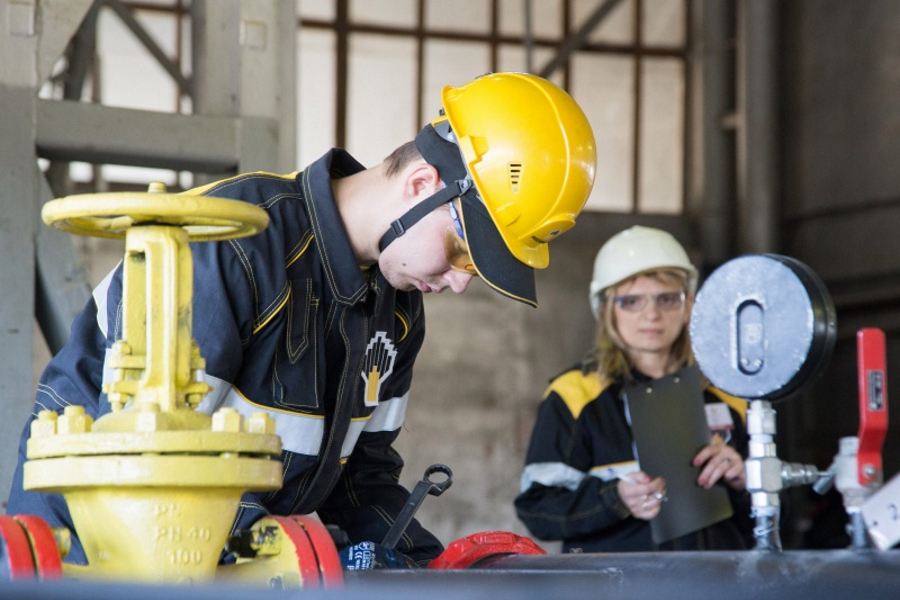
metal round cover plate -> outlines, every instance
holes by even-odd
[[[785,256],[766,254],[742,256],[727,262],[713,272],[704,283],[696,297],[689,326],[693,351],[701,370],[715,386],[728,393],[742,398],[778,400],[793,394],[820,372],[833,350],[836,334],[835,310],[827,290],[815,273],[803,263]]]

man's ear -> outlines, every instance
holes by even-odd
[[[440,177],[436,168],[422,159],[410,164],[406,171],[404,182],[404,198],[409,204],[414,205],[436,192],[440,186]]]

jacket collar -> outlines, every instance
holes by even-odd
[[[335,148],[329,151],[307,168],[301,179],[304,199],[315,237],[315,242],[323,263],[323,268],[335,299],[340,303],[353,304],[365,297],[368,286],[360,266],[356,261],[345,227],[339,213],[331,184],[332,180],[363,171],[365,167],[344,150]]]

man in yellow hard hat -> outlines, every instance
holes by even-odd
[[[381,541],[410,495],[396,482],[403,461],[391,447],[404,420],[414,362],[424,337],[423,294],[449,289],[462,294],[475,275],[506,296],[537,306],[533,270],[548,266],[547,244],[573,225],[590,192],[595,172],[596,151],[592,131],[581,109],[563,90],[538,76],[498,72],[442,92],[442,115],[380,164],[366,169],[343,150],[333,149],[303,171],[285,176],[263,173],[244,174],[199,188],[189,193],[238,199],[263,207],[271,218],[269,228],[254,237],[191,245],[194,262],[193,333],[208,367],[204,377],[212,388],[197,410],[210,413],[227,406],[246,416],[265,410],[274,420],[283,445],[283,488],[272,493],[247,493],[242,500],[233,531],[236,535],[266,515],[313,514],[346,532],[350,544]],[[80,404],[95,419],[111,410],[103,391],[107,351],[121,335],[122,267],[107,275],[73,326],[69,343],[51,360],[38,385],[35,413]],[[25,428],[8,513],[42,516],[52,527],[73,527],[63,497],[22,490],[22,471],[29,428]],[[414,520],[396,550],[422,565],[442,551],[441,543]],[[75,531],[67,562],[85,562]]]

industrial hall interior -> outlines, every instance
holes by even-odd
[[[699,598],[890,597],[900,588],[900,439],[891,385],[900,365],[900,1],[883,0],[0,0],[0,249],[7,258],[0,271],[0,598],[145,597],[246,597],[247,592],[397,598]]]

